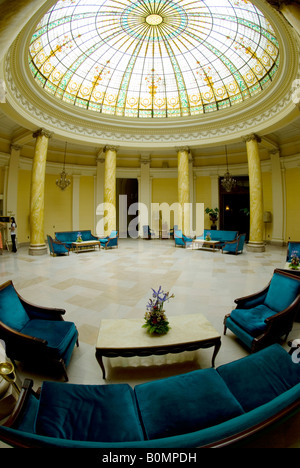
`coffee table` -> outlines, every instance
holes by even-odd
[[[191,314],[187,315],[168,317],[171,329],[166,335],[151,335],[142,327],[143,323],[143,316],[139,319],[105,319],[101,321],[98,338],[96,345],[96,358],[102,370],[104,380],[106,377],[105,368],[103,362],[103,357],[125,357],[159,355],[164,355],[170,353],[175,354],[187,351],[193,351],[202,348],[214,347],[212,359],[212,367],[214,367],[215,359],[219,351],[221,344],[221,337],[219,333],[202,314]]]
[[[217,247],[218,250],[220,246],[220,242],[216,240],[195,239],[194,239],[192,244],[192,248],[195,249],[202,249],[207,250],[211,248],[215,251]]]
[[[82,251],[88,251],[95,250],[96,248],[96,246],[98,246],[100,251],[100,245],[101,247],[100,241],[83,241],[79,242],[73,242],[72,244],[72,248],[74,248],[77,254]]]

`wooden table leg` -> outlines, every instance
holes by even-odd
[[[106,378],[106,374],[104,365],[103,361],[103,357],[102,354],[100,354],[98,350],[96,350],[96,354],[95,355],[98,362],[102,370],[103,377],[104,381]]]
[[[221,345],[221,339],[219,339],[219,340],[215,345],[214,351],[212,359],[212,367],[215,367],[215,359],[220,349]]]

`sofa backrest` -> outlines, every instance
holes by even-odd
[[[9,284],[0,290],[0,321],[11,328],[17,331],[21,331],[26,324],[30,320],[15,290],[12,284]]]

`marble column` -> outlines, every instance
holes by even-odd
[[[32,171],[31,190],[30,213],[30,241],[29,254],[34,256],[39,255],[47,254],[47,248],[45,243],[44,226],[44,203],[45,181],[46,165],[48,144],[51,134],[43,129],[40,129],[32,135],[36,140]]]
[[[0,2],[0,61],[2,60],[14,40],[25,25],[35,13],[47,0],[10,0],[8,1]]]
[[[9,165],[8,173],[7,194],[6,199],[7,197],[7,214],[13,216],[17,218],[17,197],[18,193],[17,191],[18,183],[19,163],[21,148],[21,146],[12,144],[11,147],[11,151]]]
[[[189,148],[185,147],[177,148],[178,164],[178,201],[179,205],[178,222],[178,227],[185,235],[190,236],[190,195],[189,172],[189,161],[190,153]]]
[[[245,137],[244,140],[246,142],[248,161],[249,180],[250,192],[250,232],[249,241],[247,245],[248,250],[256,252],[261,252],[265,251],[265,246],[263,238],[264,229],[263,216],[263,197],[262,182],[261,165],[258,146],[260,138],[253,134]]]
[[[279,11],[285,18],[293,27],[300,36],[300,5],[298,0],[266,0],[269,4]]]
[[[139,193],[139,207],[140,227],[140,231],[139,233],[140,237],[143,237],[143,225],[150,225],[151,213],[151,186],[150,171],[151,153],[142,153],[140,157],[141,169]]]
[[[104,235],[110,235],[111,231],[116,230],[116,163],[117,147],[113,146],[107,146],[104,148],[105,158],[104,187],[104,196],[105,216]]]

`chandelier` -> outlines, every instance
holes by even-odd
[[[61,190],[65,190],[70,184],[71,183],[70,179],[67,178],[67,175],[65,171],[65,165],[66,155],[67,143],[65,143],[65,147],[64,160],[63,169],[60,175],[60,179],[58,179],[56,180],[56,184]]]
[[[226,156],[227,171],[221,181],[221,183],[223,187],[227,192],[231,192],[232,190],[236,185],[236,181],[231,175],[229,172],[228,165],[227,146],[225,146]]]

